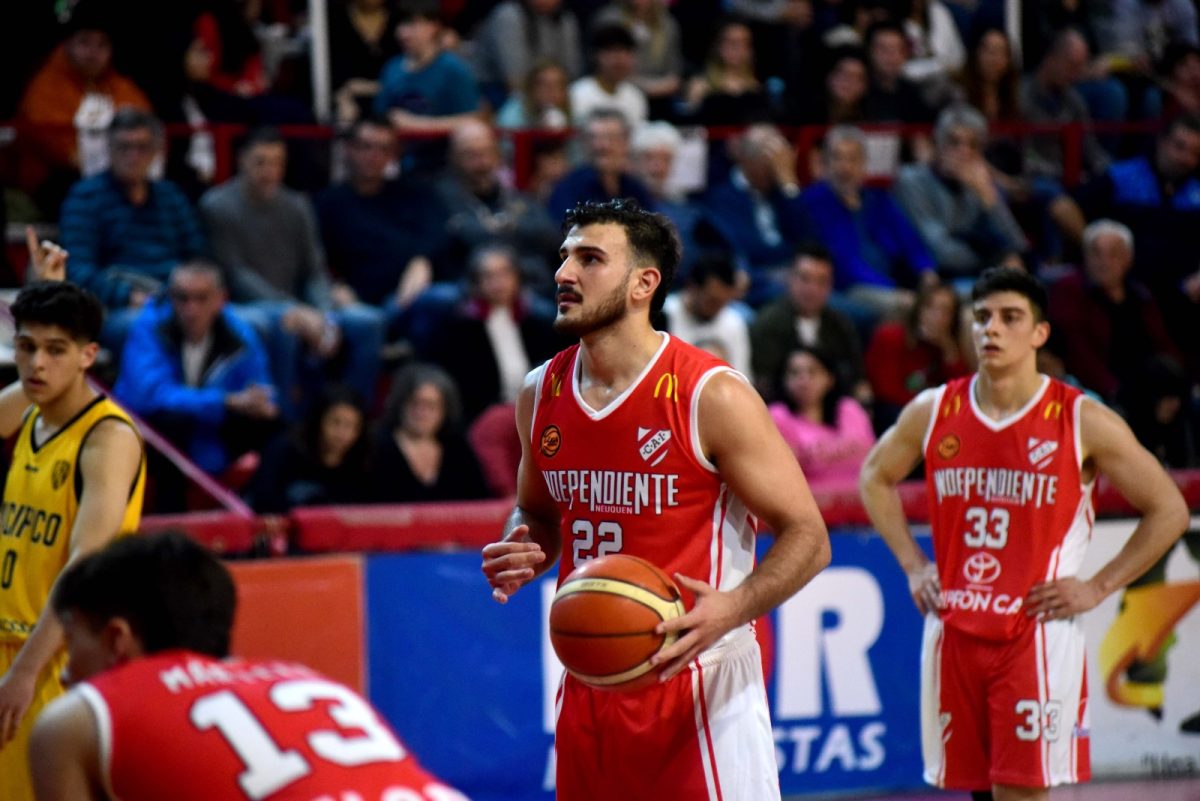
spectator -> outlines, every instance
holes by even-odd
[[[469,424],[489,405],[514,402],[529,370],[552,356],[559,348],[558,338],[553,329],[553,309],[546,303],[539,303],[521,291],[522,281],[515,250],[498,243],[479,246],[470,256],[468,297],[442,325],[433,338],[429,359],[447,371],[459,389],[464,424]]]
[[[207,247],[198,219],[188,199],[172,182],[151,178],[154,163],[162,153],[164,130],[159,120],[147,112],[129,108],[117,110],[108,129],[110,169],[74,184],[64,200],[60,225],[60,244],[71,253],[70,279],[95,293],[108,309],[100,343],[113,352],[120,353],[128,326],[145,301],[163,287],[172,269],[180,263],[206,255]]]
[[[531,68],[523,83],[521,90],[512,94],[497,113],[495,122],[498,127],[505,129],[526,129],[561,130],[570,127],[572,119],[568,89],[569,80],[565,69],[557,62],[541,62]]]
[[[499,143],[492,129],[482,122],[472,121],[459,127],[450,137],[450,168],[436,188],[448,215],[444,224],[448,243],[447,264],[465,266],[473,250],[487,242],[502,241],[516,252],[522,272],[529,283],[540,289],[549,287],[561,237],[558,227],[541,204],[506,183]],[[458,280],[459,274],[443,273],[438,280]]]
[[[866,118],[866,101],[869,84],[869,71],[865,55],[857,47],[843,47],[833,51],[830,57],[830,66],[826,74],[819,101],[814,103],[802,102],[798,99],[806,99],[804,93],[797,93],[798,100],[793,101],[790,117],[801,124],[824,124],[835,125],[864,122]]]
[[[692,122],[704,125],[741,125],[767,121],[770,115],[767,95],[755,72],[755,52],[751,31],[745,23],[735,20],[730,20],[721,25],[714,38],[701,74],[694,76],[688,81],[680,108],[682,115]]]
[[[925,389],[938,386],[953,378],[968,374],[972,368],[961,330],[961,309],[957,293],[950,286],[940,285],[922,290],[904,322],[887,322],[877,326],[866,352],[866,370],[873,394],[876,430],[885,430],[894,422],[903,406]]]
[[[478,29],[475,36],[476,70],[485,93],[497,107],[510,92],[516,92],[532,66],[540,62],[550,61],[562,65],[572,79],[582,73],[582,43],[576,18],[572,12],[563,8],[562,0],[505,0],[498,4]]]
[[[733,251],[744,260],[750,271],[750,285],[746,299],[755,308],[770,300],[778,291],[778,273],[787,267],[796,247],[810,236],[810,220],[804,209],[797,180],[794,148],[773,125],[756,125],[745,131],[732,145],[735,163],[726,181],[710,188],[699,200],[709,218]]]
[[[584,121],[584,133],[588,155],[588,163],[571,171],[558,182],[551,194],[547,206],[552,218],[556,218],[579,203],[588,200],[602,201],[615,198],[630,197],[638,201],[643,208],[650,208],[653,202],[648,190],[629,170],[630,127],[624,116],[618,111],[600,109]]]
[[[921,88],[923,98],[935,109],[950,100],[952,87],[951,77],[962,68],[967,58],[963,42],[952,15],[942,0],[907,0],[907,12],[901,23],[908,40],[909,57],[904,67],[903,76]]]
[[[935,262],[912,223],[885,190],[865,187],[866,147],[863,132],[849,126],[838,126],[828,131],[823,148],[823,158],[827,177],[807,188],[801,197],[818,237],[832,253],[835,267],[835,286],[859,306],[862,320],[869,326],[881,316],[899,316],[910,308],[914,299],[913,288],[937,282]]]
[[[1184,43],[1176,43],[1167,47],[1159,68],[1163,81],[1163,88],[1166,93],[1163,114],[1164,119],[1169,121],[1183,114],[1200,114],[1200,47]]]
[[[81,176],[90,177],[109,167],[109,154],[105,134],[118,108],[131,107],[150,112],[150,102],[140,88],[112,66],[112,47],[105,16],[96,3],[89,1],[78,6],[71,16],[66,40],[57,46],[27,85],[16,114],[18,132],[17,186],[31,196],[45,214],[55,216],[70,185]]]
[[[228,271],[234,300],[240,304],[239,313],[257,329],[271,352],[285,416],[294,417],[309,387],[302,375],[307,358],[296,346],[302,342],[312,356],[324,363],[339,357],[345,362],[342,379],[366,397],[373,397],[384,325],[382,313],[357,304],[335,309],[313,209],[307,196],[283,185],[287,156],[286,142],[276,129],[266,128],[252,132],[241,149],[238,175],[205,193],[199,205],[217,261]]]
[[[368,500],[367,480],[370,473],[364,402],[356,391],[341,385],[332,385],[323,391],[319,400],[313,404],[304,421],[273,441],[264,451],[261,462],[247,493],[249,503],[259,514],[281,514],[299,506],[340,505],[362,503]]]
[[[447,133],[463,122],[477,118],[480,102],[478,86],[470,68],[461,58],[444,48],[442,43],[443,29],[439,19],[438,0],[400,0],[400,21],[397,32],[404,53],[386,64],[380,76],[380,89],[373,108],[377,114],[386,116],[398,133]],[[444,164],[444,147],[440,141],[416,142],[409,146],[405,161],[406,168],[413,172],[432,171]]]
[[[457,389],[449,376],[439,368],[421,364],[412,364],[402,369],[395,379],[374,443],[375,463],[371,493],[374,501],[380,503],[403,503],[468,500],[485,497],[487,491],[477,459],[458,428],[460,413]]]
[[[1113,31],[1115,50],[1130,60],[1136,70],[1150,74],[1155,64],[1162,59],[1168,46],[1175,43],[1183,43],[1200,47],[1200,34],[1197,29],[1197,11],[1191,0],[1113,0]]]
[[[547,138],[533,141],[530,150],[531,167],[527,187],[529,194],[543,204],[549,204],[550,197],[558,183],[573,169],[568,154],[568,146],[566,141],[558,138]]]
[[[370,113],[380,88],[379,78],[387,62],[400,53],[400,46],[395,33],[400,20],[396,8],[390,0],[344,0],[329,5],[329,40],[330,76],[337,122],[345,126]]]
[[[389,178],[389,168],[396,158],[396,136],[384,119],[364,117],[346,131],[346,178],[316,195],[315,204],[330,270],[340,282],[332,289],[342,305],[359,302],[385,308],[392,318],[431,282],[433,272],[432,258],[442,250],[442,232],[446,215],[428,188],[410,177]]]
[[[927,123],[933,121],[934,112],[923,96],[920,86],[907,76],[911,56],[909,40],[903,27],[897,22],[889,20],[873,24],[866,33],[865,40],[870,69],[870,82],[865,103],[866,119],[877,122]]]
[[[1020,255],[1025,251],[1025,236],[1005,203],[983,155],[987,136],[987,122],[981,113],[968,106],[960,105],[947,108],[939,115],[935,131],[935,158],[931,164],[912,164],[901,168],[894,190],[897,200],[919,231],[937,263],[939,273],[943,279],[972,281],[984,268],[1005,262],[1021,267]]]
[[[239,454],[256,448],[269,438],[279,411],[266,353],[253,329],[230,310],[220,268],[205,261],[188,261],[172,270],[167,297],[148,303],[131,326],[113,393],[115,397],[182,449],[202,469],[215,476],[225,470]],[[164,493],[164,471],[152,471],[156,478],[156,499],[176,509],[183,494]]]
[[[573,119],[585,119],[595,111],[603,109],[618,111],[634,129],[648,118],[648,104],[645,94],[631,80],[634,74],[636,45],[631,33],[623,25],[615,24],[599,28],[592,37],[592,50],[594,61],[594,72],[584,76],[572,83],[569,90],[571,112]]]
[[[596,13],[592,24],[598,28],[614,24],[622,25],[630,31],[636,43],[636,62],[633,81],[649,100],[651,117],[659,119],[669,110],[669,104],[682,86],[683,59],[680,26],[663,0],[615,0]]]
[[[1012,47],[1006,33],[1001,28],[985,28],[971,49],[965,69],[960,79],[960,87],[966,103],[982,113],[992,128],[1020,120],[1019,91],[1020,73],[1014,60]],[[1030,191],[1022,178],[1024,170],[1021,148],[1017,141],[1001,132],[997,136],[994,130],[984,154],[992,169],[993,177],[1012,202],[1025,201]]]
[[[735,369],[747,377],[751,376],[751,357],[749,331],[745,316],[731,306],[738,293],[738,282],[734,263],[730,255],[710,252],[698,258],[686,274],[682,290],[668,294],[663,307],[668,333],[698,347],[715,344],[720,350],[721,356]]]
[[[786,293],[759,310],[750,328],[752,367],[755,383],[765,398],[775,399],[777,377],[782,373],[788,354],[800,347],[816,348],[830,354],[836,363],[839,380],[864,402],[870,402],[870,388],[866,381],[861,342],[853,322],[844,314],[830,307],[834,281],[834,268],[831,254],[821,245],[807,244],[796,250],[787,277]]]
[[[797,68],[804,60],[795,58],[805,51],[819,49],[819,38],[831,22],[828,8],[820,8],[824,3],[811,0],[730,0],[724,4],[728,11],[747,24],[753,36],[756,50],[760,57],[758,61],[758,74],[766,78],[786,76],[790,68]]]
[[[836,490],[853,488],[866,455],[875,441],[871,420],[865,409],[843,389],[837,378],[836,363],[832,357],[816,349],[799,348],[788,355],[783,372],[778,376],[780,400],[770,404],[769,411],[784,440],[792,449],[810,485],[815,490]]]
[[[1179,364],[1183,357],[1163,325],[1162,316],[1153,296],[1142,284],[1130,278],[1134,257],[1134,237],[1129,227],[1109,219],[1100,219],[1088,225],[1083,235],[1084,272],[1069,272],[1050,287],[1050,320],[1052,327],[1060,332],[1066,369],[1107,402],[1127,410],[1133,408],[1150,387],[1148,365],[1157,358],[1166,357]]]

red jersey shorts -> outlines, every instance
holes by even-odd
[[[592,689],[567,675],[560,688],[556,735],[556,788],[558,801],[778,801],[780,794],[774,742],[765,692],[760,651],[752,633],[747,627],[706,652],[669,681],[630,694]]]
[[[922,747],[926,781],[942,788],[966,790],[984,789],[996,784],[1040,788],[1085,781],[1090,777],[1085,651],[1082,623],[1077,619],[1036,623],[1011,641],[984,640],[945,626],[935,615],[926,616],[922,655],[921,708]]]

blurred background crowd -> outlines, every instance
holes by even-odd
[[[0,277],[11,288],[22,282],[24,224],[31,223],[69,250],[68,277],[96,292],[108,308],[100,381],[199,467],[268,514],[301,505],[440,501],[510,495],[520,452],[511,407],[526,372],[566,345],[552,329],[554,280],[563,211],[580,201],[629,196],[675,221],[685,248],[684,265],[660,325],[674,335],[717,353],[753,380],[815,487],[850,487],[873,440],[916,393],[974,368],[965,300],[975,275],[992,264],[1022,265],[1048,283],[1052,336],[1041,356],[1043,372],[1074,382],[1123,413],[1141,441],[1171,468],[1200,466],[1196,432],[1200,346],[1200,37],[1194,0],[75,0],[7,4],[0,14],[0,173],[7,240]],[[172,511],[203,504],[158,454],[150,511]]]

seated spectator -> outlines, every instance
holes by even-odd
[[[776,383],[789,353],[801,347],[814,348],[830,354],[836,363],[839,380],[862,402],[870,402],[870,387],[866,381],[861,341],[854,324],[846,315],[830,307],[834,281],[834,268],[831,254],[821,245],[807,244],[796,250],[788,273],[785,293],[758,311],[750,329],[753,378],[759,390],[768,400],[776,398]]]
[[[580,78],[571,84],[569,90],[571,114],[574,119],[584,120],[600,109],[620,112],[633,129],[648,119],[648,102],[643,92],[632,81],[635,64],[635,44],[632,34],[622,25],[609,25],[598,29],[592,37],[593,72]]]
[[[531,167],[527,185],[527,192],[540,202],[547,205],[556,186],[573,169],[568,153],[568,142],[557,138],[547,138],[534,141],[530,148]]]
[[[886,190],[866,187],[866,144],[861,130],[848,126],[839,126],[828,131],[823,148],[823,160],[826,177],[806,189],[801,196],[817,237],[832,252],[835,269],[835,287],[860,306],[858,313],[869,321],[884,317],[898,317],[910,308],[915,297],[913,288],[937,282],[935,262],[914,226]]]
[[[364,403],[358,393],[348,387],[333,385],[324,390],[303,421],[277,438],[264,450],[260,465],[247,492],[247,501],[260,514],[283,514],[295,507],[352,504],[368,501],[369,456]]]
[[[806,93],[796,93],[797,97],[792,102],[789,118],[800,124],[818,124],[839,125],[866,122],[866,101],[869,82],[869,71],[865,55],[858,47],[841,47],[831,52],[829,59],[829,66],[819,92],[819,101],[808,103]]]
[[[1065,366],[1085,387],[1094,391],[1108,403],[1123,409],[1134,408],[1148,389],[1148,363],[1159,357],[1168,357],[1177,364],[1182,362],[1182,355],[1165,328],[1159,308],[1153,296],[1142,284],[1130,278],[1134,257],[1134,237],[1129,227],[1107,218],[1090,223],[1084,233],[1084,271],[1068,273],[1050,286],[1050,322],[1061,338]]]
[[[109,153],[105,135],[118,108],[133,107],[149,113],[151,104],[139,87],[112,67],[113,50],[104,14],[93,0],[80,4],[71,15],[66,41],[58,45],[28,83],[15,116],[18,130],[17,186],[28,194],[45,214],[55,218],[69,185],[79,178],[93,176],[109,167]]]
[[[1159,68],[1166,96],[1164,101],[1163,118],[1169,121],[1184,114],[1200,114],[1200,47],[1184,43],[1176,43],[1167,47]]]
[[[477,30],[474,38],[475,50],[475,68],[485,95],[494,106],[499,106],[507,95],[518,91],[529,70],[539,62],[553,62],[562,65],[572,80],[583,72],[582,42],[576,16],[559,0],[504,0],[497,4]]]
[[[738,294],[736,272],[731,255],[711,253],[698,258],[686,274],[684,286],[680,291],[671,293],[665,300],[663,311],[666,317],[666,329],[671,335],[699,347],[701,343],[715,343],[723,353],[722,357],[735,369],[747,377],[751,376],[751,361],[749,332],[745,317],[730,305]]]
[[[953,378],[968,374],[972,368],[963,340],[960,303],[956,293],[950,286],[941,285],[922,290],[904,322],[895,321],[879,324],[866,351],[866,370],[873,394],[876,429],[882,431],[893,423],[903,407],[925,389],[938,386]]]
[[[208,250],[197,215],[183,192],[170,181],[151,178],[152,168],[163,149],[164,131],[158,119],[144,111],[129,108],[117,110],[108,129],[110,169],[74,184],[63,203],[59,236],[61,244],[72,254],[69,278],[95,293],[108,309],[100,344],[120,354],[128,325],[148,298],[163,288],[172,270],[182,262],[205,256]]]
[[[380,89],[373,104],[375,113],[386,117],[398,133],[449,133],[460,123],[477,118],[480,105],[479,89],[470,67],[454,53],[443,47],[438,0],[400,0],[400,21],[397,32],[404,53],[389,60],[380,76]],[[445,148],[441,141],[416,141],[407,146],[405,167],[412,172],[434,171],[445,163]]]
[[[857,484],[858,473],[875,439],[870,417],[860,404],[846,393],[837,379],[836,364],[832,357],[817,350],[801,348],[793,351],[788,355],[783,372],[778,376],[780,400],[769,405],[769,411],[785,442],[792,448],[810,486],[815,490],[853,489]]]
[[[557,62],[541,62],[531,68],[520,89],[512,94],[497,113],[495,123],[499,128],[514,130],[532,129],[549,130],[561,130],[571,126],[572,118],[568,88],[569,80],[565,69]]]
[[[459,429],[460,413],[457,389],[449,376],[439,368],[421,364],[413,364],[401,369],[397,375],[374,441],[371,498],[376,503],[410,503],[478,499],[486,496],[487,489],[476,457]]]
[[[961,93],[967,104],[981,112],[991,127],[1020,121],[1019,91],[1020,73],[1014,60],[1012,45],[1006,33],[1001,28],[986,28],[981,32],[971,48],[965,68],[959,80]],[[993,132],[985,151],[985,156],[999,185],[1012,201],[1025,201],[1030,190],[1022,178],[1024,170],[1021,145],[1011,137]]]
[[[342,379],[365,397],[373,397],[384,326],[382,311],[356,304],[335,309],[315,217],[307,196],[283,185],[287,158],[286,142],[276,129],[266,128],[253,131],[242,145],[237,176],[205,193],[199,206],[217,261],[227,270],[234,300],[240,304],[239,313],[258,330],[271,352],[285,416],[295,419],[309,386],[301,376],[308,354],[326,363],[340,357],[345,364]],[[307,355],[296,347],[300,343],[307,347]]]
[[[873,24],[868,30],[864,39],[870,70],[870,81],[864,106],[867,120],[876,122],[928,123],[933,121],[934,110],[925,99],[920,86],[907,76],[911,55],[909,41],[904,29],[899,23],[890,20]]]
[[[683,249],[680,271],[684,274],[704,248],[726,249],[715,227],[700,204],[690,200],[675,178],[676,157],[684,145],[684,139],[675,127],[664,121],[655,121],[641,126],[635,133],[631,144],[635,174],[643,182],[653,199],[651,209],[668,217],[677,229]]]
[[[172,269],[167,296],[148,303],[131,325],[113,394],[121,402],[183,450],[190,459],[209,474],[220,475],[241,453],[258,448],[270,438],[279,409],[266,352],[254,331],[230,310],[220,268],[205,261],[189,261]],[[158,508],[181,509],[183,486],[170,485],[166,471],[154,470]]]
[[[630,127],[622,113],[601,109],[586,118],[583,131],[587,150],[587,163],[571,171],[560,180],[550,195],[547,206],[552,219],[559,219],[566,211],[581,202],[591,200],[598,201],[628,197],[635,199],[644,208],[651,208],[653,200],[645,186],[631,174],[629,161]]]
[[[663,0],[615,0],[599,10],[593,18],[592,24],[597,28],[614,24],[622,25],[630,31],[636,43],[636,63],[632,80],[647,97],[653,118],[661,118],[669,109],[669,105],[682,86],[683,58],[680,26]]]
[[[680,106],[680,116],[692,123],[711,126],[748,124],[767,121],[770,116],[768,97],[755,72],[753,37],[749,28],[743,21],[731,20],[721,25],[715,36],[701,74],[694,76],[688,81]]]
[[[444,211],[429,188],[411,177],[391,178],[388,171],[396,156],[396,136],[384,119],[364,117],[346,131],[346,178],[319,193],[314,201],[329,267],[338,282],[332,291],[342,305],[359,302],[384,308],[392,318],[430,284],[433,276],[433,260],[443,248]]]
[[[901,23],[908,40],[909,57],[904,66],[903,76],[921,88],[923,100],[935,109],[952,98],[952,76],[962,68],[967,58],[962,38],[947,5],[940,0],[909,0],[907,13]]]
[[[400,21],[396,9],[389,0],[346,0],[328,5],[330,74],[337,123],[347,125],[370,113],[379,90],[379,78],[386,63],[401,52],[395,32]]]
[[[1162,59],[1168,46],[1178,42],[1200,47],[1200,33],[1197,28],[1197,9],[1190,0],[1113,0],[1112,16],[1115,50],[1129,60],[1134,68],[1146,74],[1151,74],[1154,66]]]
[[[755,308],[771,300],[778,292],[780,283],[778,273],[787,267],[797,246],[807,240],[811,233],[811,221],[804,208],[797,180],[794,148],[773,125],[756,125],[745,131],[731,146],[735,163],[726,181],[711,186],[698,200],[730,249],[744,260],[750,272],[750,285],[745,301]]]
[[[939,115],[934,135],[936,156],[931,164],[913,164],[902,167],[893,190],[901,207],[919,231],[937,263],[942,279],[972,281],[984,268],[1005,262],[1021,267],[1020,255],[1026,250],[1024,234],[1005,202],[983,155],[987,136],[987,122],[982,114],[967,105],[949,107]]]
[[[515,251],[501,243],[483,244],[471,254],[468,276],[468,296],[449,318],[439,325],[431,340],[431,350],[425,355],[449,374],[459,388],[463,421],[469,425],[488,405],[514,402],[529,370],[554,355],[562,344],[553,329],[554,313],[550,303],[537,303],[521,289],[521,276]]]
[[[553,270],[558,266],[557,253],[561,238],[559,227],[550,217],[544,206],[507,183],[499,143],[492,129],[481,121],[471,121],[460,126],[450,137],[450,167],[437,184],[437,192],[448,216],[444,223],[447,246],[446,264],[464,271],[472,251],[486,243],[500,241],[517,252],[521,270],[529,284],[539,289],[551,287]],[[439,281],[456,281],[462,274],[447,271],[435,276]]]

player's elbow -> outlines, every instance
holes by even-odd
[[[1191,517],[1189,509],[1181,493],[1177,490],[1168,494],[1164,501],[1165,508],[1163,514],[1166,521],[1165,528],[1172,534],[1172,542],[1180,536],[1190,527]]]

